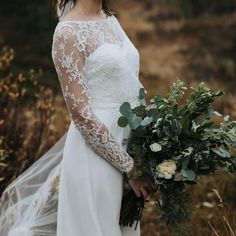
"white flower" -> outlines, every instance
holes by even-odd
[[[162,150],[162,146],[158,143],[154,143],[149,146],[151,150],[151,151],[156,152],[158,152]]]
[[[173,175],[174,175],[177,168],[176,163],[174,160],[166,160],[164,161],[158,165],[156,167],[156,172],[158,176],[158,177],[167,179],[171,179]]]

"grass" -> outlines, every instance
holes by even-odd
[[[164,94],[168,92],[170,86],[177,76],[184,80],[188,86],[202,81],[206,82],[209,87],[225,89],[226,95],[215,104],[216,108],[224,114],[230,114],[232,118],[236,119],[235,81],[236,61],[235,55],[236,23],[235,13],[228,11],[224,14],[210,14],[202,16],[187,18],[178,15],[177,8],[166,1],[156,0],[139,1],[131,0],[121,0],[116,2],[115,7],[120,23],[140,53],[140,63],[141,67],[140,80],[147,89],[150,97],[158,91]],[[15,62],[11,66],[10,70],[15,76],[13,80],[17,78],[20,73],[26,73],[33,68],[37,71],[42,68],[43,72],[39,79],[39,83],[57,92],[52,95],[54,102],[53,116],[46,126],[50,132],[42,135],[41,151],[34,147],[23,148],[23,141],[27,141],[36,132],[36,128],[32,129],[34,121],[40,118],[39,113],[32,113],[34,107],[37,103],[31,94],[25,101],[31,101],[31,107],[20,105],[20,118],[18,122],[22,122],[21,138],[15,135],[13,114],[7,125],[5,119],[0,118],[0,130],[4,125],[4,134],[9,133],[13,135],[7,140],[14,140],[12,160],[8,158],[8,146],[0,138],[0,146],[2,162],[1,168],[5,168],[6,158],[10,168],[7,176],[8,180],[1,186],[5,186],[22,171],[28,166],[61,136],[68,126],[68,114],[62,97],[60,93],[59,85],[51,59],[51,49],[52,35],[57,20],[51,15],[48,5],[48,1],[44,0],[37,2],[26,0],[17,1],[11,0],[1,2],[0,13],[1,27],[0,38],[4,38],[15,50],[16,56]],[[236,177],[227,175],[223,173],[216,173],[212,176],[202,178],[200,184],[194,187],[188,187],[193,199],[192,206],[193,213],[191,223],[193,236],[235,235],[236,215]],[[142,236],[164,236],[174,235],[160,219],[152,207],[153,202],[150,200],[142,221]],[[17,159],[21,153],[28,162]],[[219,197],[212,189],[217,189]],[[0,182],[7,178],[1,176]],[[34,150],[28,155],[24,152],[30,153],[30,148]],[[223,208],[220,200],[219,195],[223,201]],[[39,111],[39,105],[35,109]],[[15,169],[20,164],[20,168]],[[157,193],[154,197],[159,197]],[[3,105],[2,107],[11,107]]]

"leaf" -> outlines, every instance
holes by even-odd
[[[232,129],[228,131],[228,136],[232,142],[236,142],[236,127],[233,127]]]
[[[153,120],[153,118],[151,117],[145,117],[143,121],[142,119],[141,125],[144,126],[146,126],[150,124]]]
[[[157,109],[155,108],[153,108],[148,111],[148,116],[153,118],[154,122],[155,121],[159,118],[159,113]]]
[[[182,169],[187,169],[190,159],[190,157],[186,157],[182,163]]]
[[[190,181],[194,181],[196,178],[196,174],[193,170],[187,169],[181,169],[181,174],[185,177]]]
[[[226,158],[230,158],[231,156],[229,152],[224,149],[220,148],[221,149],[212,149],[212,151],[221,157]]]
[[[224,95],[225,91],[224,93],[224,90],[219,90],[215,92],[215,96],[220,96]]]
[[[131,114],[133,115],[129,117],[128,120],[129,124],[132,129],[137,129],[140,125],[142,121],[141,117],[139,117],[134,114]]]
[[[213,125],[213,122],[210,120],[206,120],[201,124],[200,128],[201,130],[211,126]]]
[[[192,129],[195,133],[197,130],[200,126],[201,125],[197,124],[196,123],[193,119],[192,122]]]
[[[183,156],[188,156],[192,154],[193,150],[193,148],[191,147],[187,147],[189,148],[184,149],[184,151],[180,152],[185,155]]]
[[[223,115],[217,111],[214,111],[213,114],[220,117]]]
[[[144,99],[140,99],[138,96],[139,103],[140,105],[145,106],[146,106],[146,100]]]
[[[120,112],[123,116],[128,117],[132,114],[132,112],[130,104],[127,102],[126,102],[122,104],[119,109]]]
[[[168,140],[160,140],[159,143],[160,145],[164,146],[168,144]]]
[[[127,117],[122,116],[120,117],[119,117],[118,121],[118,125],[121,127],[126,127],[128,123],[128,121]]]
[[[138,98],[140,105],[146,106],[145,94],[146,92],[145,88],[140,88],[139,90],[139,94],[137,98]]]
[[[141,100],[145,99],[145,89],[144,88],[140,88],[139,93],[139,99]]]
[[[228,121],[230,117],[229,115],[228,115],[224,117],[224,121]]]
[[[208,110],[206,111],[205,116],[206,118],[210,118],[211,116],[214,112],[212,107],[210,106]]]
[[[166,98],[161,94],[156,94],[153,99],[155,102],[159,102],[165,100]]]

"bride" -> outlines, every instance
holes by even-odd
[[[139,102],[137,96],[139,89],[143,87],[138,78],[139,70],[139,53],[127,36],[116,17],[110,13],[105,0],[53,0],[52,4],[58,12],[59,20],[54,32],[52,50],[52,57],[71,119],[69,129],[51,149],[7,187],[1,198],[0,213],[0,236],[49,236],[53,235],[62,236],[140,236],[140,224],[136,230],[132,227],[123,227],[119,225],[119,217],[125,177],[137,196],[147,198],[155,191],[155,186],[148,180],[134,180],[131,175],[138,169],[130,155],[126,151],[127,145],[124,141],[130,136],[130,127],[121,128],[116,124],[119,116],[119,106],[127,100],[133,107]]]

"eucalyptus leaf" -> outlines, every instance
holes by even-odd
[[[146,126],[150,124],[153,120],[153,118],[151,117],[145,117],[143,121],[142,119],[141,125],[144,126]]]
[[[138,96],[139,104],[145,106],[146,104],[146,100],[144,99],[140,99]]]
[[[145,99],[145,89],[144,88],[140,88],[139,93],[139,99],[141,100]]]
[[[159,117],[160,114],[156,108],[153,108],[148,111],[148,116],[152,117],[155,122]]]
[[[126,127],[128,123],[128,121],[127,117],[122,116],[120,117],[119,117],[118,121],[118,125],[121,127]]]
[[[186,159],[185,157],[182,163],[182,169],[187,169],[190,159],[190,157],[186,157]]]
[[[141,125],[142,119],[141,117],[136,116],[136,114],[131,114],[133,115],[129,117],[128,120],[129,124],[132,129],[136,129]]]
[[[193,170],[187,169],[181,169],[181,174],[185,177],[190,181],[194,181],[196,178],[196,174]]]
[[[132,113],[132,111],[130,103],[126,102],[121,105],[119,110],[122,115],[126,117],[129,117]]]

